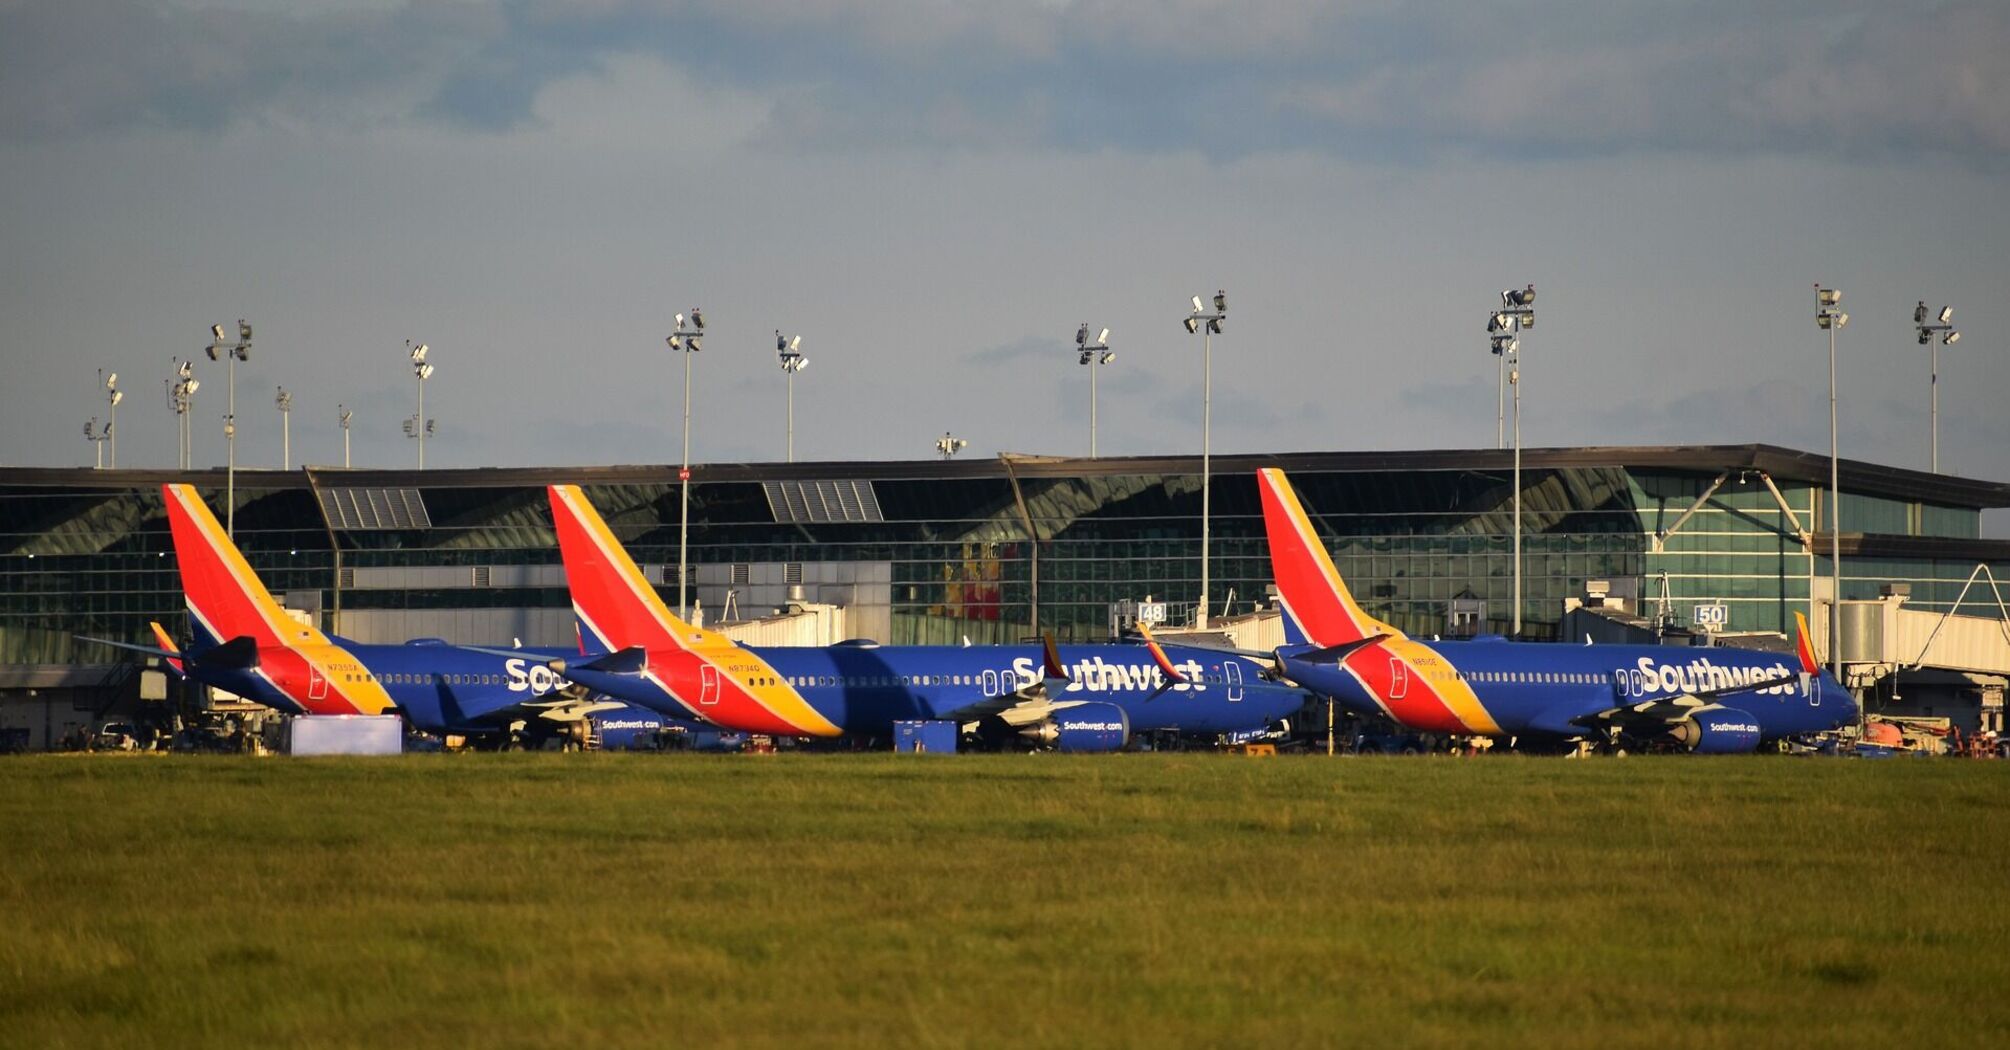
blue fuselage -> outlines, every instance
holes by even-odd
[[[1308,646],[1280,649],[1286,677],[1361,714],[1386,716],[1417,729],[1494,735],[1575,737],[1590,735],[1601,712],[1710,693],[1703,701],[1750,714],[1762,740],[1835,728],[1855,721],[1859,710],[1850,694],[1827,672],[1805,676],[1793,655],[1732,648],[1506,642],[1502,640],[1406,642],[1369,644],[1346,654],[1340,661],[1304,659]],[[1770,681],[1776,683],[1747,690],[1739,686]]]
[[[317,661],[313,669],[284,649],[263,650],[254,666],[238,670],[201,663],[207,646],[192,648],[188,675],[192,679],[289,714],[316,713],[316,701],[372,684],[383,689],[412,726],[429,733],[481,733],[505,728],[509,722],[527,717],[517,706],[547,696],[567,684],[546,666],[555,658],[576,657],[576,651],[559,649],[520,649],[510,655],[431,642],[396,645],[369,644],[331,638],[342,657]]]
[[[1011,701],[1013,694],[1042,680],[1044,660],[1039,646],[838,646],[830,647],[776,647],[751,650],[814,709],[848,735],[888,737],[896,720],[963,718],[970,710]],[[1048,683],[1050,699],[1061,705],[1096,701],[1122,707],[1132,732],[1169,731],[1197,735],[1256,731],[1272,727],[1294,714],[1309,697],[1305,691],[1262,679],[1266,664],[1218,651],[1186,647],[1166,647],[1169,658],[1190,682],[1159,689],[1165,679],[1145,646],[1139,645],[1060,646],[1058,653],[1070,681]],[[697,715],[734,729],[697,695],[675,695],[664,684],[649,678],[570,667],[565,674],[574,681],[615,698],[678,716]]]

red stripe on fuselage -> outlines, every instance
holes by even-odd
[[[1409,727],[1425,731],[1463,733],[1472,732],[1457,716],[1435,687],[1401,656],[1378,641],[1348,656],[1344,666],[1356,679],[1396,720]],[[1402,668],[1402,695],[1397,696],[1398,666]]]

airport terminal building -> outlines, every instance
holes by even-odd
[[[1008,455],[979,459],[694,465],[688,491],[688,586],[707,622],[763,616],[793,601],[842,607],[847,634],[892,643],[986,643],[1051,632],[1062,640],[1106,637],[1125,602],[1165,602],[1169,623],[1192,618],[1201,579],[1201,457],[1054,458]],[[234,485],[235,539],[274,593],[333,632],[371,643],[430,637],[471,644],[572,644],[573,624],[543,486],[581,484],[673,608],[677,600],[682,487],[671,465],[564,468],[237,470]],[[1529,449],[1522,452],[1523,637],[1557,639],[1575,603],[1686,626],[1701,617],[1715,630],[1783,632],[1830,597],[1828,457],[1769,445]],[[1254,470],[1284,467],[1359,600],[1376,615],[1416,634],[1506,633],[1512,621],[1514,490],[1510,452],[1491,449],[1213,456],[1210,534],[1211,617],[1248,613],[1268,602],[1269,570]],[[31,681],[86,680],[114,658],[73,634],[148,642],[150,619],[180,630],[182,603],[159,485],[192,482],[224,518],[224,471],[0,468],[0,698]],[[1981,539],[1981,510],[2010,506],[2010,485],[1847,461],[1840,464],[1842,599],[1937,616],[1950,609],[1980,565],[2010,577],[2010,541]],[[1995,611],[1986,580],[1969,589],[1963,612]]]

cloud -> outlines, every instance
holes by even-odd
[[[1481,18],[1462,5],[1141,3],[1128,0],[959,4],[920,0],[537,3],[173,5],[89,0],[72,4],[17,3],[0,12],[0,136],[51,137],[142,127],[214,129],[246,121],[351,127],[416,121],[502,134],[533,120],[542,90],[625,56],[650,56],[709,88],[774,100],[759,142],[798,150],[838,151],[887,146],[989,150],[1034,146],[1236,156],[1308,150],[1406,161],[1445,150],[1490,158],[1676,151],[1894,155],[1923,149],[1993,168],[2010,155],[2010,8],[1973,1],[1904,11],[1876,4],[1644,7],[1552,0]]]

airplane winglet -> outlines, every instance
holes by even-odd
[[[1069,677],[1059,657],[1057,648],[1051,634],[1043,635],[1043,652],[1045,677],[1050,680],[1068,681]]]
[[[1800,611],[1795,611],[1796,627],[1796,651],[1799,658],[1802,672],[1809,674],[1819,674],[1820,668],[1815,656],[1808,625],[1805,617]]]
[[[157,622],[149,620],[149,625],[161,649],[167,653],[178,653],[179,651],[168,632]],[[185,677],[185,668],[182,660],[175,657],[166,657],[165,663],[177,678]]]
[[[1155,662],[1166,679],[1174,683],[1187,684],[1188,679],[1173,663],[1153,636],[1147,626],[1139,622],[1136,626]]]

